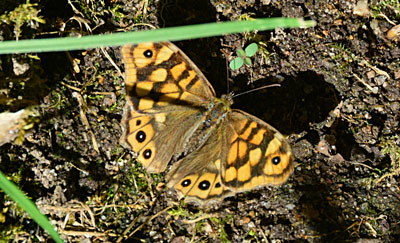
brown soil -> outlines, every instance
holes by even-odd
[[[36,59],[26,55],[1,55],[0,60],[1,109],[14,111],[35,105],[24,135],[24,142],[7,144],[0,147],[0,170],[19,185],[58,228],[66,241],[88,241],[159,242],[285,242],[289,241],[320,242],[396,242],[400,235],[400,186],[398,181],[400,168],[400,138],[398,126],[400,116],[400,49],[396,38],[388,39],[387,32],[400,22],[400,5],[394,1],[370,1],[365,13],[360,12],[356,1],[259,0],[255,1],[150,1],[144,13],[144,1],[87,1],[88,5],[75,3],[76,13],[66,1],[40,1],[36,7],[47,22],[36,27],[23,25],[21,39],[89,34],[82,20],[86,20],[94,34],[146,28],[132,25],[141,22],[163,27],[262,17],[300,17],[317,20],[317,27],[306,29],[287,29],[230,35],[176,43],[201,69],[220,95],[226,93],[226,62],[221,50],[234,56],[237,48],[255,42],[263,49],[252,58],[253,65],[229,72],[231,89],[237,93],[271,83],[281,83],[281,88],[272,88],[237,97],[234,106],[262,118],[289,137],[296,159],[295,172],[284,186],[256,190],[228,198],[218,207],[207,211],[179,202],[174,195],[163,186],[163,175],[148,175],[131,153],[119,144],[121,133],[120,122],[125,99],[124,85],[120,74],[100,49],[65,53],[39,53]],[[7,241],[11,239],[45,241],[49,238],[9,197],[1,193],[0,237]],[[0,39],[15,39],[13,23],[0,23]],[[112,59],[122,70],[119,48],[106,48]],[[24,1],[3,1],[0,12],[11,11]],[[11,59],[30,68],[21,74]],[[66,23],[64,32],[58,32],[62,23]],[[95,150],[94,140],[98,143],[99,153]],[[89,126],[85,125],[83,117],[87,118]],[[73,16],[80,17],[67,22]]]

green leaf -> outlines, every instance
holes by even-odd
[[[247,56],[244,60],[244,63],[249,66],[253,65],[252,64],[251,59],[248,57]]]
[[[253,56],[257,51],[258,49],[258,45],[255,43],[251,43],[253,44],[248,45],[245,49],[246,56],[249,57]]]
[[[236,50],[237,55],[242,58],[244,58],[246,55],[245,51],[242,49],[240,48]]]
[[[251,229],[249,232],[250,237],[251,236],[255,236],[255,232]]]
[[[8,180],[4,174],[0,170],[0,188],[16,202],[18,203],[20,207],[26,211],[32,218],[39,225],[48,232],[55,242],[62,243],[63,241],[58,234],[54,229],[54,226],[52,226],[47,217],[40,213],[35,204],[30,200],[18,189],[16,185]]]
[[[229,67],[233,70],[239,69],[243,64],[243,59],[239,57],[236,57],[235,59],[230,62]]]

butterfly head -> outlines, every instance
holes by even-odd
[[[234,94],[232,91],[231,93],[224,95],[222,95],[221,99],[222,103],[227,104],[225,105],[231,106],[233,104],[233,100]]]

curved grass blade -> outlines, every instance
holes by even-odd
[[[0,54],[13,53],[41,52],[74,50],[103,47],[108,46],[118,46],[129,43],[137,43],[150,41],[154,42],[165,41],[174,41],[208,37],[213,36],[257,30],[261,31],[268,30],[280,27],[286,28],[291,27],[310,27],[315,26],[316,22],[312,20],[306,21],[299,18],[264,18],[247,21],[222,22],[173,27],[152,30],[118,33],[103,35],[97,35],[78,37],[70,37],[13,41],[6,41],[0,42]]]
[[[55,242],[62,243],[63,241],[59,235],[54,229],[54,228],[46,217],[42,214],[40,212],[34,203],[30,200],[18,189],[16,185],[8,180],[4,174],[0,170],[0,188],[16,202],[17,202],[19,206],[27,212],[32,218],[36,222],[44,229],[48,232]]]

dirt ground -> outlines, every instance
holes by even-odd
[[[118,47],[82,51],[0,56],[1,110],[15,111],[31,106],[31,114],[17,140],[0,147],[0,169],[24,191],[50,219],[65,240],[72,242],[260,242],[397,242],[400,237],[400,138],[398,125],[400,116],[400,66],[399,29],[391,29],[400,23],[400,5],[398,1],[332,1],[287,0],[211,1],[180,0],[170,1],[74,1],[70,4],[66,1],[32,1],[46,23],[22,25],[20,39],[96,34],[149,28],[144,23],[161,27],[265,17],[301,17],[318,21],[316,27],[307,29],[280,29],[185,41],[176,43],[200,68],[216,90],[218,96],[227,92],[226,60],[221,50],[235,57],[235,49],[256,42],[261,50],[252,58],[253,64],[229,73],[231,90],[238,93],[272,83],[280,83],[282,87],[263,90],[236,98],[234,106],[261,118],[289,137],[295,156],[295,171],[286,184],[279,187],[269,187],[240,194],[226,199],[217,207],[206,210],[179,202],[174,194],[165,187],[164,175],[148,175],[140,164],[135,161],[132,152],[118,144],[121,133],[120,123],[125,100],[124,82],[118,68],[123,69]],[[0,237],[4,241],[15,240],[19,242],[48,241],[49,237],[5,194],[1,192]],[[16,24],[1,22],[0,27],[0,40],[15,39]],[[1,0],[0,14],[13,10],[25,1]]]

